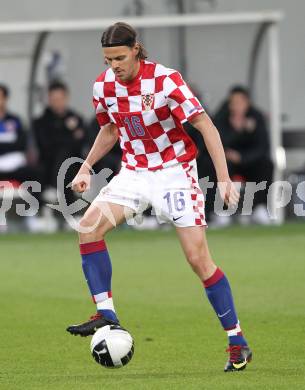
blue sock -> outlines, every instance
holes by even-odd
[[[217,315],[224,329],[227,333],[230,345],[247,345],[247,342],[243,336],[240,327],[235,308],[232,294],[230,286],[228,281],[226,277],[218,267],[214,274],[208,279],[203,282],[206,292],[207,296]]]
[[[84,274],[93,299],[97,306],[97,311],[106,318],[114,321],[118,321],[114,308],[112,298],[111,284],[112,272],[112,267],[110,258],[104,240],[90,243],[80,244],[80,251],[82,258],[82,265]]]

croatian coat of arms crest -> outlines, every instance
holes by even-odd
[[[151,93],[145,93],[143,94],[142,95],[142,104],[145,111],[148,111],[152,109],[154,99],[154,95]]]

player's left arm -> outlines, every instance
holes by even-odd
[[[210,118],[207,113],[202,113],[197,115],[190,121],[193,126],[200,132],[203,137],[205,143],[214,165],[216,172],[219,185],[220,192],[222,197],[227,204],[236,204],[239,199],[239,194],[231,180],[229,176],[225,155],[223,147],[218,130],[217,129]]]

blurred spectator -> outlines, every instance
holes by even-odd
[[[241,86],[236,86],[231,89],[227,100],[215,115],[214,122],[220,133],[224,147],[229,170],[231,178],[241,179],[246,182],[256,182],[267,181],[267,186],[266,190],[261,190],[256,193],[254,198],[252,219],[254,223],[266,224],[271,223],[267,211],[267,192],[273,176],[273,165],[270,156],[269,136],[264,115],[252,105],[248,90]],[[210,172],[210,175],[214,180],[216,175]]]
[[[40,163],[43,168],[44,174],[44,184],[47,189],[44,193],[47,202],[52,202],[56,201],[56,192],[54,192],[57,187],[57,178],[58,172],[63,162],[70,157],[82,157],[86,139],[86,131],[81,116],[69,108],[69,93],[68,88],[64,83],[58,82],[53,82],[48,89],[48,104],[42,116],[34,121],[34,132],[38,150]],[[68,184],[72,181],[78,169],[78,164],[74,164],[68,170],[65,179],[65,188],[64,193],[67,204],[72,203],[75,199],[74,194],[70,188],[66,188]]]
[[[7,109],[7,105],[9,96],[9,90],[7,86],[0,84],[0,180],[14,180],[20,182],[28,180],[38,180],[39,176],[36,169],[28,165],[26,156],[27,146],[27,134],[23,127],[20,118],[14,114],[10,113]]]
[[[38,168],[30,166],[27,161],[27,147],[28,137],[26,132],[19,117],[9,112],[8,109],[9,90],[6,85],[0,84],[0,181],[10,181],[16,186],[25,181],[41,181],[41,177]],[[26,224],[30,231],[33,231],[39,230],[37,218],[26,218]],[[40,201],[39,193],[32,194]]]

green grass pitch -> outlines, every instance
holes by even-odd
[[[244,372],[224,373],[226,337],[203,292],[203,288],[185,261],[174,231],[140,232],[126,230],[112,231],[107,240],[113,263],[113,293],[117,311],[122,324],[127,327],[135,338],[135,354],[129,366],[116,370],[108,370],[97,365],[89,353],[89,338],[71,337],[64,329],[69,324],[84,320],[95,311],[82,275],[76,235],[70,234],[43,236],[15,235],[0,237],[0,302],[1,306],[0,339],[0,388],[5,390],[16,389],[112,389],[165,389],[263,389],[305,389],[305,351],[304,347],[305,321],[305,223],[268,228],[236,228],[220,231],[208,231],[209,243],[214,259],[226,273],[231,283],[242,327],[254,354],[254,359]]]

